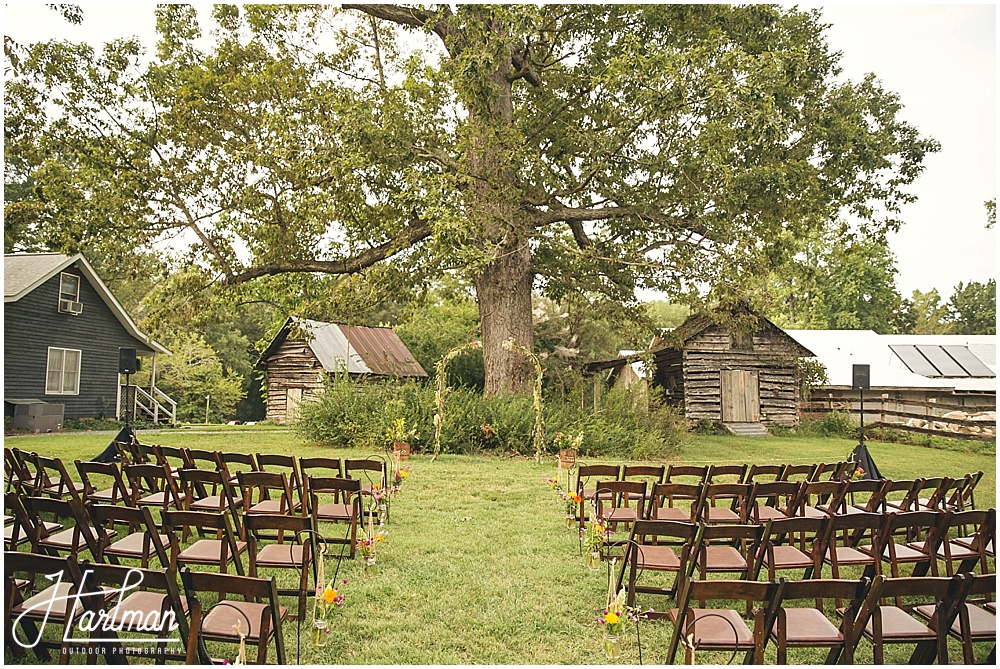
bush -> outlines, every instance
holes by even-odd
[[[847,413],[838,411],[831,411],[821,418],[804,418],[795,430],[795,435],[806,436],[841,437],[851,439],[858,437],[858,427]]]
[[[314,400],[302,403],[296,428],[304,438],[335,447],[357,447],[381,450],[389,446],[387,434],[393,420],[404,418],[407,428],[415,426],[419,433],[410,440],[412,450],[428,452],[433,449],[434,388],[415,382],[355,382],[341,377],[328,383],[326,393]],[[686,423],[677,411],[662,404],[655,395],[646,409],[646,397],[622,390],[615,390],[604,395],[597,412],[589,405],[584,409],[584,388],[582,384],[570,393],[546,400],[544,408],[546,451],[554,453],[553,439],[557,431],[584,435],[580,456],[619,459],[664,458],[676,452],[687,431]],[[531,397],[484,397],[472,389],[457,388],[448,391],[442,433],[442,452],[533,455],[534,412]]]

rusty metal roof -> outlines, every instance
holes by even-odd
[[[330,323],[297,318],[289,318],[261,356],[257,367],[266,366],[266,362],[290,333],[293,323],[306,333],[306,343],[327,372],[339,372],[346,371],[351,374],[370,374],[383,376],[426,377],[426,373],[405,346],[394,331],[388,328],[377,328]]]
[[[353,352],[361,358],[374,375],[427,377],[426,373],[405,346],[394,331],[388,328],[377,328],[337,324]]]

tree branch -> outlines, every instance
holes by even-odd
[[[384,260],[428,237],[433,233],[431,226],[422,219],[414,218],[403,232],[393,240],[367,250],[351,258],[331,261],[317,260],[292,260],[284,262],[268,263],[225,278],[224,283],[229,286],[264,276],[287,273],[308,272],[331,274],[353,274]]]
[[[603,207],[599,208],[562,208],[536,212],[533,213],[535,227],[542,227],[559,222],[578,222],[621,218],[639,213],[639,209],[634,207]]]
[[[440,20],[446,18],[452,14],[448,6],[442,6],[437,12],[430,12],[423,9],[390,4],[341,4],[343,9],[357,10],[376,18],[385,20],[405,26],[430,29],[444,41],[450,32],[445,22]],[[428,28],[427,23],[433,24]]]

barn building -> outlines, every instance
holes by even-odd
[[[321,392],[328,375],[346,373],[352,378],[361,379],[413,377],[424,378],[428,375],[410,353],[394,331],[389,328],[376,328],[315,321],[293,317],[288,319],[260,357],[256,366],[265,371],[267,382],[266,419],[284,423],[294,419],[299,402]]]
[[[616,381],[633,361],[640,356],[652,362],[651,379],[654,387],[662,388],[669,404],[683,408],[686,418],[693,422],[707,421],[724,425],[734,432],[748,435],[765,433],[767,426],[793,427],[798,423],[800,392],[798,358],[814,356],[811,352],[767,319],[758,316],[756,330],[746,334],[717,322],[708,315],[694,315],[654,345],[649,352],[590,364],[586,367],[589,371],[606,373],[611,381]]]
[[[114,418],[124,414],[124,404],[130,400],[133,418],[174,421],[176,403],[155,388],[155,354],[169,354],[167,349],[141,332],[83,255],[38,254],[8,254],[4,256],[4,413],[16,423],[35,415],[42,430],[56,429],[62,418]],[[146,388],[131,387],[131,398],[125,398],[119,370],[119,348],[134,348],[139,356],[153,358],[152,385]],[[57,416],[61,419],[49,421],[42,416]],[[27,425],[17,424],[18,428],[33,429]]]

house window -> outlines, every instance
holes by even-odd
[[[69,395],[79,395],[79,387],[81,352],[80,350],[57,348],[49,347],[46,374],[46,394]]]
[[[80,278],[76,275],[65,273],[60,273],[60,300],[79,301]]]

